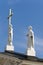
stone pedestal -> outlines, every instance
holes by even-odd
[[[14,46],[12,45],[7,45],[6,47],[6,51],[14,51]]]
[[[27,55],[30,56],[35,56],[36,54],[34,48],[30,48],[32,49],[28,48],[27,51]]]

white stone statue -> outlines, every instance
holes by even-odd
[[[12,11],[10,8],[9,13],[8,19],[9,23],[9,27],[8,36],[8,43],[6,47],[6,50],[9,51],[14,51],[13,40],[13,28],[11,23]]]
[[[34,33],[32,29],[32,26],[31,26],[27,29],[29,29],[29,31],[27,35],[28,35],[28,44],[29,48],[34,47]],[[30,43],[30,44],[29,45],[29,43]]]
[[[28,30],[28,34],[27,35],[28,39],[27,50],[27,55],[34,56],[35,56],[34,44],[34,33],[32,29],[32,26],[29,26]]]
[[[12,45],[13,41],[13,28],[11,23],[12,11],[10,8],[8,20],[9,20],[9,34],[8,38],[9,36],[8,41],[9,45]]]
[[[9,45],[12,45],[13,41],[13,29],[11,23],[9,26],[9,38],[8,39]]]

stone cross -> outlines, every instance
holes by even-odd
[[[11,9],[9,9],[9,17],[8,15],[9,24],[11,24],[11,18],[13,14]]]

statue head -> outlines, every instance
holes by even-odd
[[[28,29],[31,30],[32,30],[32,26],[29,26]]]

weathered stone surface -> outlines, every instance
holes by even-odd
[[[28,60],[24,59],[21,59],[12,55],[13,54],[1,53],[0,54],[0,65],[43,65],[43,62],[33,61]]]

